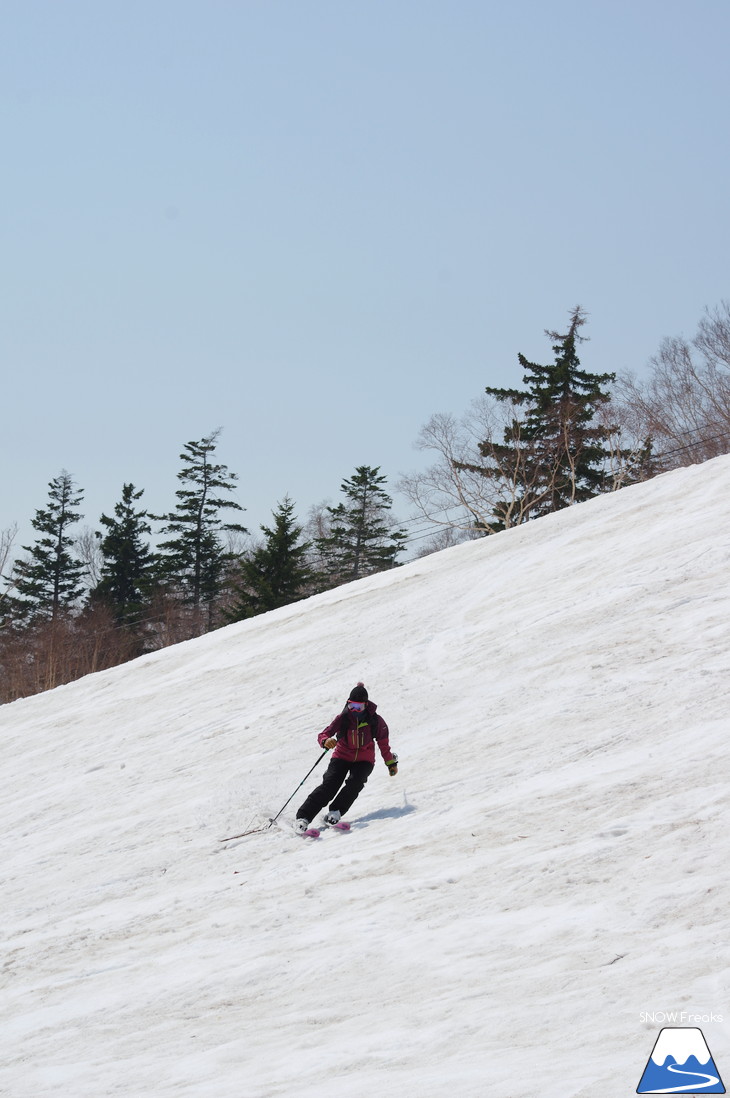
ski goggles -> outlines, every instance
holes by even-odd
[[[347,705],[349,710],[357,712],[363,712],[366,707],[366,703],[348,700]]]

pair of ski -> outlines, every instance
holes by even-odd
[[[267,824],[249,829],[241,833],[223,838],[218,841],[222,842],[228,842],[245,837],[249,835],[267,831],[273,826],[275,820],[271,819]],[[315,827],[311,827],[303,832],[293,832],[299,836],[314,839],[320,838],[321,833],[321,829]],[[349,831],[351,826],[349,822],[341,820],[334,824],[323,824],[324,829],[330,827],[342,831]]]
[[[343,831],[349,831],[351,827],[350,823],[346,821],[341,820],[331,824],[325,823],[323,826],[324,829],[333,829]],[[314,827],[310,827],[302,832],[295,832],[303,838],[318,839],[321,835],[321,829]]]

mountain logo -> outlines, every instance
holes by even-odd
[[[725,1089],[701,1029],[688,1027],[666,1028],[660,1031],[636,1092],[638,1094],[726,1094]]]

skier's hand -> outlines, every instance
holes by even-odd
[[[398,772],[398,765],[397,758],[395,758],[390,760],[386,763],[390,776],[395,776]]]
[[[337,745],[337,741],[335,737],[331,737],[324,741],[324,747],[329,750],[334,749]]]

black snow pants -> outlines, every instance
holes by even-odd
[[[328,804],[331,811],[339,811],[343,817],[358,797],[374,768],[374,763],[366,762],[350,762],[344,759],[332,758],[324,775],[322,783],[312,791],[297,812],[297,818],[303,818],[311,822],[320,811]]]

